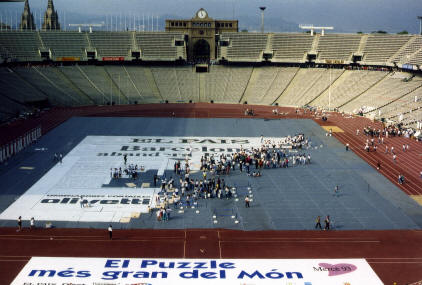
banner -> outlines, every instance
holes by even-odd
[[[80,57],[56,57],[56,61],[79,61],[81,60]]]
[[[344,64],[344,60],[326,60],[324,61],[328,64]]]
[[[91,258],[33,257],[25,266],[11,284],[15,285],[32,284],[85,284],[130,285],[151,284],[155,285],[164,284],[208,284],[212,285],[219,284],[262,284],[297,285],[383,285],[381,281],[369,265],[364,259],[231,259],[178,259],[134,258]]]
[[[102,60],[105,61],[124,61],[125,59],[125,57],[102,57]]]

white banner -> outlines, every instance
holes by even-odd
[[[227,259],[195,259],[115,258],[83,258],[33,257],[26,265],[11,284],[15,285],[34,284],[103,284],[111,285],[148,284],[158,285],[163,284],[208,284],[212,285],[219,284],[256,284],[301,285],[382,285],[381,281],[364,259]]]

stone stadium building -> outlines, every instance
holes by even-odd
[[[238,32],[238,20],[215,20],[209,16],[206,10],[200,8],[191,20],[166,20],[165,29],[168,32],[178,32],[186,34],[188,60],[195,60],[209,61],[210,59],[215,60],[217,57],[217,50],[219,35],[223,33],[232,32]]]

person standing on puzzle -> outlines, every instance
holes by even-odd
[[[248,208],[250,207],[250,200],[248,196],[246,196],[245,199],[245,207]]]

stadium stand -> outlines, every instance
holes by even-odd
[[[401,97],[406,95],[413,91],[422,85],[422,78],[418,77],[406,82],[404,79],[395,77],[394,74],[390,74],[381,81],[375,86],[371,88],[353,100],[344,105],[341,109],[347,112],[353,112],[359,109],[362,109],[363,113],[366,113],[377,109],[388,104],[393,101],[397,100]]]
[[[0,54],[3,60],[27,62],[38,61],[42,61],[43,59],[40,54],[40,50],[48,52],[52,60],[65,61],[84,61],[88,60],[86,50],[96,51],[96,59],[101,60],[116,60],[111,57],[123,58],[127,60],[131,60],[131,55],[130,51],[143,51],[141,56],[143,60],[157,61],[173,61],[177,59],[186,59],[186,48],[184,44],[176,47],[175,40],[184,43],[184,35],[180,33],[160,32],[117,32],[95,31],[91,33],[83,32],[82,33],[70,31],[0,31]]]
[[[252,67],[241,67],[243,66],[236,67],[218,66],[216,65],[211,67],[211,70],[209,74],[207,74],[205,84],[206,88],[205,91],[205,100],[202,102],[210,102],[211,100],[217,103],[238,103],[241,99],[242,96],[245,91],[252,72]],[[210,86],[222,78],[224,78],[220,86],[216,86],[213,88]],[[206,87],[211,87],[210,90]]]
[[[194,103],[199,101],[199,75],[195,73],[192,67],[188,66],[189,67],[155,67],[151,68],[153,74],[156,82],[161,94],[166,94],[165,99],[171,102],[189,102],[191,99]]]
[[[267,46],[267,42],[268,34],[254,33],[223,33],[221,38],[228,39],[230,43],[227,49],[227,59],[234,62],[239,61],[246,61],[257,62],[262,61],[262,55]]]
[[[2,52],[1,57],[4,59],[9,59],[12,61],[40,61],[40,55],[39,50],[42,45],[38,36],[38,32],[24,31],[8,31],[6,32],[0,32],[0,42],[2,47],[1,52]]]
[[[12,117],[17,117],[22,113],[26,111],[27,111],[27,109],[24,104],[21,103],[16,101],[9,98],[4,90],[0,90],[1,101],[0,108],[0,121],[4,121]]]
[[[141,98],[138,102],[151,103],[157,103],[163,100],[160,96],[159,92],[152,75],[149,67],[137,66],[124,66],[127,72],[130,79],[136,87],[137,92],[139,91]],[[153,80],[148,80],[148,74],[151,75],[150,78]]]
[[[409,127],[416,129],[417,128],[417,124],[418,120],[420,122],[422,118],[422,110],[420,105],[419,103],[419,108],[410,112],[405,113],[402,120],[398,120],[396,116],[396,120],[394,120],[394,122],[398,122],[403,124],[404,126]],[[391,117],[390,120],[392,119]]]
[[[39,73],[44,80],[48,82],[58,90],[61,92],[55,96],[65,96],[71,100],[73,106],[80,106],[93,104],[92,100],[91,100],[85,96],[81,96],[81,94],[76,90],[75,86],[70,83],[65,76],[61,73],[60,68],[40,67],[33,67],[34,70]]]
[[[43,93],[52,105],[63,106],[74,106],[75,102],[67,95],[62,92],[62,90],[58,89],[56,85],[49,79],[44,77],[42,73],[38,69],[46,69],[50,67],[15,67],[11,68],[14,72],[34,88]]]
[[[358,50],[361,38],[361,35],[351,34],[326,34],[320,37],[317,50],[318,50],[318,59],[322,61],[325,60],[342,60],[346,62],[351,60],[352,54]]]
[[[298,106],[308,105],[310,102],[314,100],[317,96],[321,95],[324,91],[328,91],[328,90],[332,84],[336,82],[342,75],[345,71],[342,69],[329,69],[325,71],[327,72],[323,72],[319,80],[310,88],[309,89],[297,103]]]
[[[8,89],[0,88],[4,93],[5,96],[10,96],[16,102],[18,102],[24,105],[31,102],[43,100],[47,98],[42,93],[35,89],[28,83],[19,77],[15,71],[10,68],[0,68],[0,82],[1,86],[8,86]]]
[[[91,43],[95,48],[97,52],[97,57],[128,57],[130,48],[132,44],[131,39],[131,34],[128,32],[110,32],[96,31],[89,34],[89,38]]]
[[[114,101],[116,104],[116,94],[118,94],[118,90],[116,88],[111,82],[103,67],[100,67],[88,65],[82,65],[78,67],[86,76],[94,87],[99,92],[103,95],[103,103],[107,104]]]
[[[218,46],[218,60],[225,56],[226,60],[234,62],[262,62],[264,52],[272,54],[271,62],[305,63],[307,53],[313,53],[317,54],[316,62],[337,61],[350,62],[352,53],[363,54],[363,63],[371,65],[382,65],[407,64],[420,65],[422,61],[422,36],[416,35],[365,34],[361,35],[353,34],[326,34],[322,36],[318,34],[312,36],[300,33],[223,33],[220,38],[229,41],[229,47]],[[51,59],[61,61],[75,60],[88,61],[86,51],[96,51],[96,60],[113,60],[112,57],[127,60],[132,60],[131,51],[141,52],[140,59],[147,61],[174,61],[179,59],[186,60],[187,56],[184,34],[175,32],[115,32],[95,31],[91,33],[87,32],[63,31],[10,31],[0,31],[0,54],[3,60],[26,62],[40,61],[44,60],[40,53],[42,51],[49,53]]]
[[[136,32],[136,45],[141,49],[142,55],[143,60],[169,61],[173,61],[179,58],[186,59],[186,50],[185,46],[175,47],[175,40],[184,41],[184,37],[182,33],[146,32]]]
[[[167,101],[175,103],[180,102],[190,102],[243,103],[265,105],[277,103],[281,106],[293,106],[298,107],[306,105],[324,108],[338,108],[342,111],[355,113],[359,111],[380,117],[396,116],[413,108],[411,101],[416,96],[421,97],[422,77],[410,73],[369,70],[355,70],[266,66],[222,65],[211,65],[207,73],[197,73],[192,65],[162,65],[158,66],[118,65],[107,65],[101,66],[76,64],[61,66],[26,66],[4,67],[0,69],[0,84],[8,90],[13,90],[13,101],[24,106],[31,105],[31,102],[46,100],[53,106],[75,106],[117,104],[134,104],[157,103]]]
[[[179,83],[178,83],[175,69],[166,67],[151,67],[151,70],[154,76],[156,83],[161,94],[165,94],[165,98],[170,102],[185,102],[179,88]]]
[[[316,96],[330,85],[330,72],[328,69],[314,68],[306,68],[300,70],[292,81],[289,86],[283,93],[277,101],[277,103],[281,105],[292,106],[301,106],[306,104],[316,97]],[[332,81],[334,81],[344,70],[331,70],[332,76]]]
[[[98,105],[105,104],[107,101],[103,94],[93,83],[88,80],[88,76],[84,73],[78,65],[73,66],[68,66],[58,67],[61,71],[68,79],[70,81],[85,95],[82,96],[86,96],[90,97],[94,104]]]
[[[422,63],[422,36],[420,35],[414,35],[404,47],[400,49],[398,53],[395,54],[390,60],[391,62],[396,63],[409,64],[421,65]]]
[[[241,101],[245,101],[251,104],[264,104],[264,98],[265,96],[271,88],[273,83],[279,72],[280,68],[274,67],[262,67],[260,68],[254,68],[250,79],[246,89],[244,95],[241,99]]]
[[[304,62],[304,58],[307,52],[311,51],[313,42],[313,38],[308,34],[299,34],[294,33],[290,34],[274,34],[272,38],[272,47],[274,54],[272,62]]]
[[[377,119],[386,118],[389,120],[395,121],[397,124],[399,121],[399,116],[402,114],[407,114],[412,115],[410,111],[417,110],[422,107],[422,87],[420,87],[387,105],[380,108],[379,109],[380,112],[375,111],[371,113],[373,113]]]
[[[316,98],[308,104],[315,106],[322,107],[331,105],[334,108],[339,107],[349,101],[358,96],[376,84],[380,80],[385,77],[389,73],[380,71],[356,70],[346,70],[339,80],[333,83],[330,90],[328,89],[320,96]]]
[[[112,79],[118,93],[121,97],[120,100],[122,103],[122,99],[125,98],[129,104],[139,100],[141,98],[136,87],[126,71],[125,67],[122,65],[108,65],[104,67],[110,79]],[[115,103],[119,104],[118,101]]]
[[[252,68],[248,67],[238,67],[240,68],[235,70],[230,68],[230,74],[228,80],[229,80],[225,90],[225,102],[236,102],[234,103],[240,102],[242,96],[245,91],[252,73]]]
[[[190,66],[186,67],[176,68],[175,71],[179,89],[184,101],[188,101],[192,100],[194,102],[200,102],[199,95],[199,73],[194,72],[194,69]]]
[[[378,64],[383,65],[387,63],[390,57],[392,57],[396,53],[411,39],[411,35],[383,35],[376,34],[372,35],[369,35],[366,45],[364,49],[364,62]]]
[[[88,43],[84,33],[69,31],[64,32],[62,31],[40,31],[39,33],[45,48],[49,49],[54,59],[59,60],[66,60],[66,57],[74,57],[73,61],[78,59],[82,60],[86,58],[86,53],[85,51],[89,44]],[[65,59],[62,58],[65,57]]]
[[[201,100],[207,102],[213,101],[218,102],[228,102],[228,100],[225,96],[225,91],[229,82],[230,72],[230,67],[222,66],[211,66],[211,67],[207,76],[208,80],[204,80],[204,96],[199,97]]]
[[[262,98],[262,103],[267,104],[274,104],[275,102],[284,91],[297,73],[300,69],[301,68],[295,67],[281,67],[283,68],[279,68],[278,73],[276,77],[273,81],[270,88],[263,99]]]
[[[422,64],[422,48],[421,48],[410,57],[409,63],[412,64],[421,66]]]

